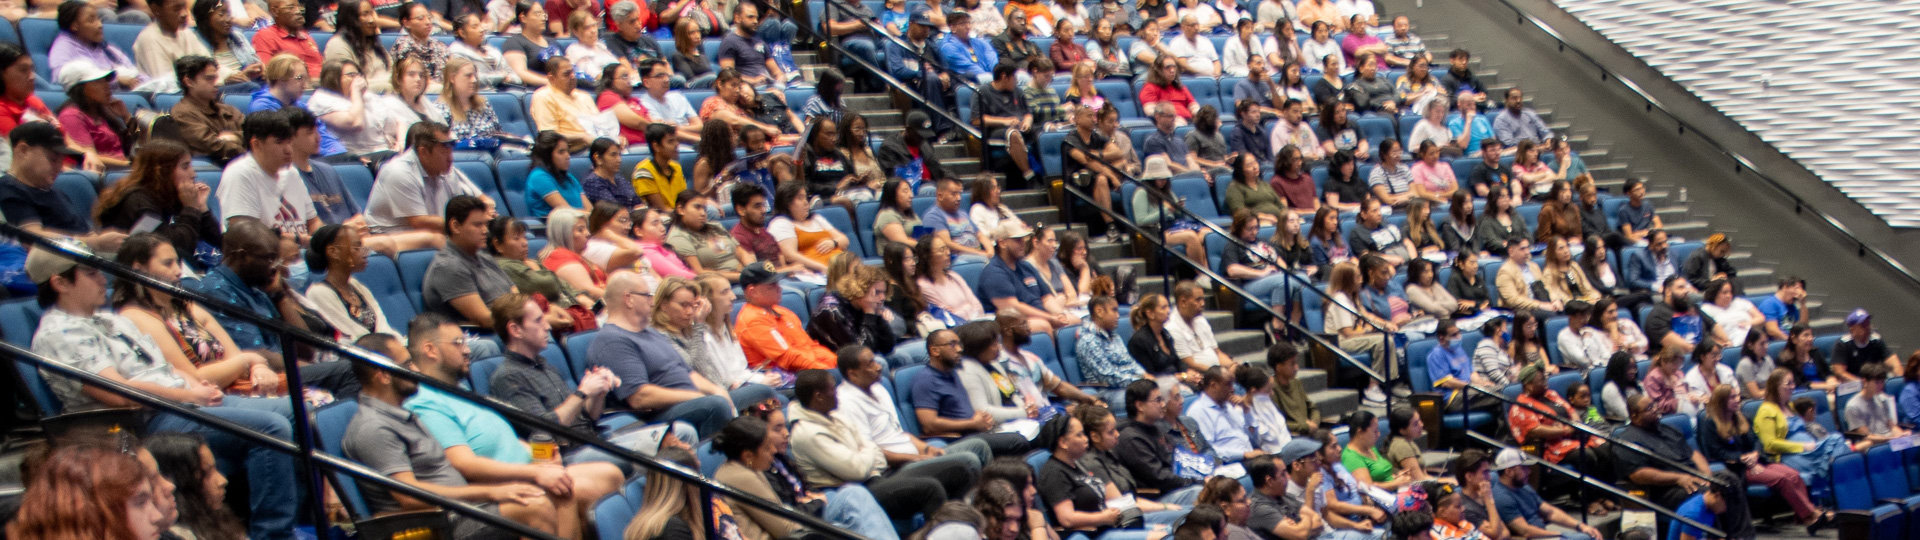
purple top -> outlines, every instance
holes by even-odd
[[[57,82],[59,67],[77,60],[90,62],[99,67],[115,70],[117,77],[126,73],[137,73],[139,83],[146,83],[149,79],[125,53],[109,43],[102,42],[96,45],[89,45],[69,32],[61,31],[52,42],[48,56],[51,72]]]

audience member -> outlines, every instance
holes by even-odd
[[[133,452],[121,452],[104,445],[72,445],[55,451],[46,451],[44,460],[24,479],[25,493],[6,531],[12,538],[161,538],[168,530],[173,488],[166,480],[156,476]],[[91,14],[94,9],[90,4],[76,2]]]
[[[11,144],[12,158],[10,169],[0,177],[0,213],[6,221],[34,234],[68,236],[104,252],[116,250],[127,234],[117,230],[95,230],[87,215],[74,214],[74,208],[61,191],[54,189],[54,183],[67,158],[84,155],[69,146],[56,124],[36,121],[20,124],[11,130],[7,139]]]
[[[500,216],[486,222],[486,250],[493,260],[507,276],[517,292],[542,298],[544,315],[552,330],[560,334],[596,329],[595,316],[591,308],[595,301],[591,296],[576,290],[567,282],[545,267],[529,248],[527,224],[508,216]]]
[[[1248,461],[1245,468],[1255,490],[1249,494],[1250,508],[1248,527],[1266,539],[1314,539],[1330,533],[1326,523],[1313,503],[1318,498],[1309,496],[1305,491],[1310,479],[1319,474],[1322,444],[1305,438],[1297,438],[1286,445],[1278,456],[1260,456]]]
[[[549,15],[542,5],[528,0],[513,2],[513,23],[519,24],[519,33],[511,35],[501,47],[506,64],[524,86],[536,88],[549,84],[553,78],[572,77],[572,72],[553,73],[549,71],[549,60],[555,57],[564,57],[564,51],[555,41],[546,37],[549,26]]]
[[[1787,339],[1786,329],[1799,324],[1806,310],[1807,296],[1806,281],[1796,276],[1789,276],[1779,279],[1775,292],[1763,298],[1756,308],[1765,316],[1761,328],[1767,338],[1771,340],[1782,340]]]
[[[961,340],[954,331],[934,333],[928,340],[928,369],[906,382],[911,390],[911,406],[922,433],[929,437],[950,439],[975,436],[986,441],[994,456],[1025,456],[1029,441],[1021,434],[996,431],[1002,424],[986,411],[976,411],[960,381]]]
[[[1703,246],[1691,252],[1681,266],[1681,273],[1696,291],[1706,291],[1708,284],[1716,280],[1724,280],[1734,285],[1732,292],[1736,295],[1744,295],[1737,283],[1737,269],[1726,260],[1731,253],[1731,240],[1726,234],[1714,233],[1706,239]]]
[[[206,266],[193,257],[201,242],[214,247],[222,243],[220,222],[208,209],[209,188],[193,180],[191,154],[186,147],[167,141],[153,141],[143,146],[135,158],[131,174],[102,191],[94,206],[93,219],[106,229],[131,231],[141,219],[158,220],[159,224],[151,230],[166,240],[181,257],[181,263],[190,265],[196,270],[205,270]]]
[[[788,277],[764,261],[744,266],[739,281],[745,292],[746,303],[741,309],[733,333],[740,337],[749,365],[757,369],[775,368],[793,372],[809,369],[826,369],[834,365],[835,353],[809,337],[797,315],[779,303],[783,290],[779,283]]]
[[[1518,449],[1509,448],[1499,451],[1489,468],[1496,477],[1492,491],[1498,516],[1507,520],[1504,525],[1511,534],[1518,537],[1558,536],[1571,540],[1590,540],[1602,538],[1597,529],[1584,523],[1545,501],[1527,480],[1534,471],[1528,457]],[[1640,458],[1636,460],[1625,455],[1616,456],[1623,464],[1644,462],[1646,458],[1635,452],[1622,452]],[[1692,453],[1702,472],[1706,469],[1705,462],[1696,451]],[[1697,478],[1676,474],[1675,476],[1699,482]],[[1673,442],[1680,442],[1682,449],[1686,449],[1685,443],[1676,437]],[[1655,415],[1655,427],[1671,430],[1663,426],[1659,426]]]
[[[366,89],[376,94],[383,94],[394,90],[391,81],[391,66],[396,63],[397,55],[391,55],[381,43],[380,16],[373,2],[358,0],[347,0],[339,4],[335,10],[336,35],[328,40],[324,53],[325,60],[347,62],[354,64]]]
[[[200,55],[182,56],[172,64],[183,95],[170,112],[182,143],[197,155],[203,155],[222,163],[248,151],[241,140],[242,115],[237,108],[222,102],[219,73],[222,68],[210,57]]]
[[[68,1],[59,3],[55,18],[59,31],[52,41],[46,57],[50,65],[56,67],[55,71],[64,71],[68,66],[80,63],[89,64],[95,69],[113,74],[113,90],[131,90],[148,83],[148,77],[128,55],[116,45],[106,40],[100,13],[89,3]]]
[[[693,423],[702,439],[716,433],[737,410],[756,405],[773,398],[771,388],[757,384],[745,384],[731,390],[720,387],[695,371],[674,352],[673,343],[653,327],[654,291],[643,286],[639,275],[620,271],[609,277],[605,304],[606,321],[589,347],[589,367],[606,367],[621,382],[611,394],[637,412],[644,421],[671,419]]]
[[[433,122],[422,122],[407,129],[407,145],[411,150],[397,154],[381,166],[366,206],[366,225],[381,229],[423,231],[446,234],[449,218],[437,212],[459,196],[474,198],[482,204],[482,209],[490,218],[497,210],[497,202],[484,194],[465,174],[453,166],[453,141],[447,126]]]
[[[111,307],[149,336],[165,336],[170,339],[156,341],[167,360],[179,371],[237,395],[260,397],[283,395],[285,388],[278,350],[258,351],[242,350],[206,309],[168,294],[133,283],[121,283],[112,294]],[[177,286],[181,278],[180,261],[171,245],[155,234],[141,233],[130,237],[116,255],[115,261],[163,282]]]
[[[1849,401],[1843,412],[1844,426],[1849,433],[1876,444],[1909,436],[1910,430],[1900,426],[1900,416],[1897,411],[1894,397],[1886,393],[1885,388],[1888,371],[1883,364],[1864,364],[1857,372],[1861,379],[1861,392]]]
[[[578,79],[567,76],[554,76],[548,78],[548,83],[528,96],[529,118],[538,132],[553,131],[564,137],[570,151],[585,150],[595,137],[618,137],[617,120],[610,122],[599,114],[593,96],[577,87]],[[564,56],[555,56],[545,61],[548,73],[573,73],[573,63]],[[624,141],[629,145],[640,141]]]
[[[795,388],[795,406],[789,407],[794,414],[792,455],[799,475],[810,489],[826,490],[847,486],[865,486],[891,518],[910,521],[915,514],[930,516],[949,499],[949,487],[963,490],[971,484],[976,467],[964,458],[940,459],[937,467],[933,463],[916,468],[914,474],[903,474],[904,468],[890,470],[885,452],[876,441],[864,437],[861,431],[838,414],[839,400],[832,378],[827,370],[807,370],[799,373]]]
[[[1203,371],[1198,399],[1186,407],[1185,414],[1197,421],[1200,435],[1205,438],[1223,464],[1237,463],[1266,453],[1253,444],[1260,438],[1255,428],[1251,425],[1250,408],[1237,402],[1230,402],[1228,398],[1233,397],[1234,383],[1226,365],[1208,367]]]
[[[1799,521],[1807,526],[1811,534],[1831,523],[1833,514],[1818,507],[1809,498],[1806,485],[1798,472],[1784,464],[1760,460],[1761,445],[1739,406],[1735,386],[1723,385],[1715,388],[1697,420],[1697,429],[1701,435],[1702,453],[1707,460],[1725,465],[1729,471],[1744,471],[1739,473],[1750,484],[1767,486],[1787,501]]]
[[[1646,490],[1648,499],[1664,506],[1676,508],[1681,506],[1691,494],[1703,489],[1716,489],[1714,477],[1703,454],[1691,448],[1684,435],[1661,422],[1662,414],[1655,411],[1652,397],[1642,396],[1629,401],[1632,420],[1620,435],[1619,439],[1648,449],[1650,453],[1632,452],[1616,452],[1616,469],[1630,485]],[[1737,522],[1747,520],[1744,496],[1739,498],[1737,516],[1728,516]],[[1691,465],[1695,470],[1685,470],[1684,465]],[[1516,526],[1517,533],[1528,530]]]
[[[353,276],[367,267],[369,250],[364,246],[364,238],[357,229],[340,225],[327,225],[314,232],[305,256],[309,271],[325,272],[325,277],[310,284],[304,294],[315,310],[336,333],[338,342],[347,344],[373,333],[399,335],[386,318],[383,309],[371,291]]]
[[[1124,514],[1122,508],[1110,506],[1108,502],[1121,499],[1123,493],[1115,484],[1084,468],[1081,463],[1090,451],[1088,437],[1080,420],[1073,415],[1060,414],[1054,417],[1041,427],[1035,442],[1051,451],[1050,457],[1039,469],[1035,484],[1039,497],[1051,516],[1058,534],[1082,533],[1097,537],[1108,531],[1128,528],[1138,522]],[[1138,501],[1135,507],[1140,511],[1159,504],[1152,501]],[[1163,524],[1170,524],[1178,518],[1164,519]]]
[[[1529,141],[1537,144],[1545,142],[1554,137],[1552,131],[1533,110],[1523,106],[1523,93],[1517,86],[1508,89],[1504,95],[1504,110],[1497,114],[1492,122],[1495,136],[1502,144],[1509,147],[1518,145],[1521,141]]]
[[[970,472],[977,470],[994,456],[985,437],[969,437],[950,442],[943,448],[930,445],[902,428],[892,392],[878,382],[884,375],[884,364],[877,361],[871,351],[863,348],[852,348],[837,355],[837,367],[844,379],[835,389],[840,407],[831,415],[840,421],[852,426],[879,445],[889,465],[902,471],[937,466],[943,467],[949,461],[963,461]],[[940,330],[928,335],[929,353],[942,347],[958,346],[957,338],[950,330]],[[954,492],[965,491],[964,485],[947,485]],[[953,340],[953,345],[945,345],[943,340]]]
[[[818,301],[815,312],[806,325],[807,335],[826,349],[837,350],[850,345],[863,346],[882,356],[893,354],[898,334],[892,329],[892,323],[901,318],[885,306],[888,284],[882,271],[875,267],[859,264],[850,272],[831,285],[827,294]]]
[[[256,32],[251,39],[252,48],[260,58],[271,58],[284,54],[294,55],[307,67],[309,77],[318,78],[323,60],[321,52],[313,39],[304,29],[308,20],[302,3],[296,0],[273,0],[267,3],[273,24]]]

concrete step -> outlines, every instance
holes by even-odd
[[[1226,353],[1230,357],[1261,352],[1265,350],[1267,337],[1263,331],[1255,330],[1231,330],[1231,315],[1225,324],[1214,324],[1215,337],[1221,351]]]
[[[1048,194],[1044,191],[1037,189],[1004,191],[1001,195],[1002,203],[1011,208],[1022,209],[1026,208],[1045,207],[1049,205]]]
[[[1323,419],[1337,421],[1341,416],[1360,408],[1360,391],[1348,389],[1329,389],[1308,393],[1308,399],[1313,402],[1321,413]]]
[[[1015,213],[1024,222],[1031,226],[1035,224],[1052,224],[1061,223],[1059,216],[1059,208],[1050,206],[1030,206],[1022,208],[1015,209]]]
[[[844,101],[848,109],[861,112],[865,114],[870,115],[875,112],[895,110],[890,96],[886,94],[854,94],[845,96]]]

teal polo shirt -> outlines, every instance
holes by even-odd
[[[504,463],[525,465],[532,462],[531,448],[516,437],[512,426],[498,413],[428,386],[422,385],[417,394],[404,403],[404,407],[415,414],[431,435],[444,447],[467,446],[477,455]]]

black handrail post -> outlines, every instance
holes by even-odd
[[[299,363],[293,336],[288,333],[282,332],[277,334],[280,340],[283,370],[287,380],[287,393],[292,412],[293,443],[299,447],[301,460],[305,470],[311,499],[310,505],[313,515],[316,535],[324,535],[331,525],[326,505],[324,476],[314,459],[316,447],[316,431],[310,427],[311,420],[305,398],[305,385],[301,376]],[[346,399],[346,396],[335,396],[336,399]]]

